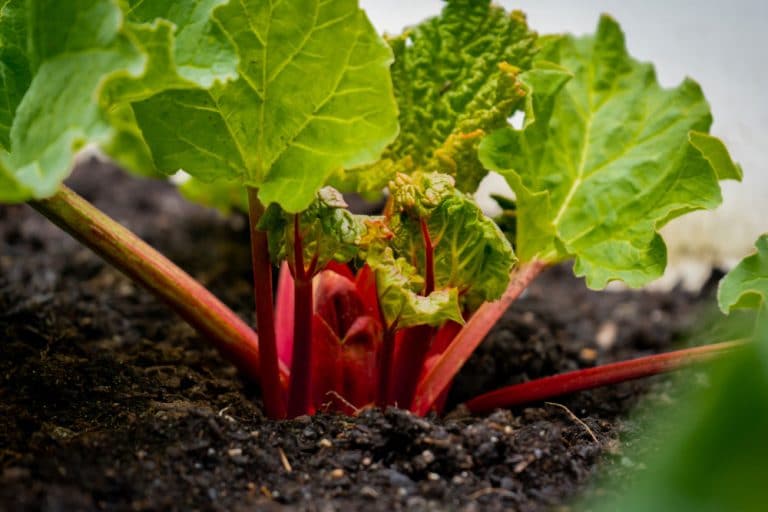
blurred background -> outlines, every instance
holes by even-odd
[[[625,32],[630,53],[637,59],[654,62],[661,85],[671,87],[679,84],[687,75],[700,83],[711,105],[714,118],[712,133],[724,140],[734,158],[744,168],[744,183],[724,183],[724,204],[715,212],[697,212],[672,223],[663,230],[669,247],[670,267],[666,276],[655,285],[662,288],[681,282],[689,288],[697,288],[709,275],[712,265],[728,268],[751,251],[759,233],[768,232],[768,75],[768,33],[764,30],[768,19],[768,3],[764,0],[733,0],[727,3],[720,0],[648,0],[644,2],[628,2],[620,0],[496,0],[497,5],[526,12],[530,26],[541,34],[565,32],[580,34],[593,33],[600,13],[608,13],[618,20]],[[444,3],[439,0],[361,0],[361,5],[381,32],[398,33],[406,26],[438,13]],[[497,176],[482,185],[479,199],[484,205],[483,194],[505,190],[507,185]]]

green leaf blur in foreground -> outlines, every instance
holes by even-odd
[[[483,213],[474,201],[455,188],[452,177],[444,174],[418,172],[410,176],[399,174],[391,187],[395,214],[390,217],[389,226],[394,234],[392,244],[398,254],[406,257],[422,276],[426,275],[425,262],[425,244],[420,222],[425,221],[433,248],[435,289],[439,289],[458,288],[462,305],[472,311],[484,302],[498,299],[505,290],[509,282],[511,271],[516,261],[511,245],[495,223]]]
[[[232,1],[214,12],[218,25],[235,47],[239,57],[238,80],[216,85],[209,90],[169,91],[133,105],[136,118],[152,151],[158,170],[172,174],[180,168],[205,181],[237,179],[245,185],[258,188],[260,200],[266,204],[275,202],[289,212],[297,212],[309,206],[329,175],[338,169],[374,162],[397,133],[396,110],[389,72],[391,51],[375,31],[355,0],[301,0],[278,2],[263,0]]]
[[[628,55],[621,29],[610,17],[602,17],[595,37],[553,37],[539,56],[538,69],[522,75],[532,95],[536,118],[521,130],[505,128],[484,139],[480,149],[482,163],[504,175],[517,195],[517,253],[523,261],[538,259],[551,263],[575,257],[575,274],[585,277],[590,288],[602,288],[611,280],[621,280],[636,288],[661,275],[666,265],[666,246],[657,231],[668,221],[692,210],[715,208],[721,201],[719,179],[741,179],[741,170],[731,160],[721,141],[706,134],[712,121],[709,108],[698,85],[689,79],[673,90],[659,87],[652,65],[637,62]],[[549,60],[571,71],[573,78],[563,86],[562,75],[541,73]]]
[[[591,502],[574,510],[638,512],[655,511],[698,512],[736,511],[743,512],[763,512],[768,501],[768,464],[768,443],[765,436],[768,430],[768,362],[768,338],[756,339],[746,348],[717,363],[706,384],[676,403],[667,415],[659,420],[664,427],[656,434],[642,436],[654,444],[653,456],[641,462],[645,468],[632,477],[630,488],[622,491],[621,498],[604,499],[600,507]],[[608,490],[614,484],[609,480],[600,485]]]
[[[737,308],[746,308],[759,310],[758,321],[768,322],[768,234],[764,234],[756,242],[757,253],[745,258],[721,280],[718,291],[718,302],[721,309],[726,314]]]
[[[449,0],[441,15],[408,29],[401,35],[388,40],[395,54],[392,75],[399,109],[400,135],[387,149],[380,162],[372,166],[348,170],[336,178],[342,188],[357,191],[380,191],[396,172],[410,173],[416,170],[441,172],[453,175],[460,190],[472,193],[487,172],[477,159],[477,146],[484,133],[506,126],[507,120],[522,104],[524,93],[518,80],[518,73],[529,68],[536,50],[536,35],[528,30],[524,15],[518,11],[508,14],[500,7],[490,5],[490,0]]]

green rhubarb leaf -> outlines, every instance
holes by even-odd
[[[340,193],[331,187],[323,187],[316,195],[315,199],[308,208],[297,214],[290,214],[274,203],[267,209],[260,222],[259,228],[267,232],[270,248],[270,253],[275,262],[287,261],[296,275],[294,267],[295,257],[295,231],[294,216],[298,214],[299,226],[299,236],[302,246],[302,258],[307,271],[315,260],[314,273],[321,271],[332,261],[346,263],[356,257],[359,251],[358,244],[365,231],[362,217],[353,214],[347,209],[347,205]]]
[[[718,179],[740,179],[741,169],[732,162],[722,142],[707,134],[711,121],[710,110],[698,85],[689,78],[675,89],[660,88],[652,66],[632,59],[626,51],[624,37],[617,23],[604,15],[595,36],[553,38],[539,56],[540,60],[553,62],[569,70],[574,76],[567,84],[537,69],[522,76],[533,95],[534,120],[520,130],[506,127],[483,140],[480,150],[482,163],[505,176],[517,195],[516,251],[523,261],[537,259],[552,263],[575,257],[574,271],[592,288],[602,288],[611,280],[622,280],[631,286],[640,286],[661,275],[666,265],[666,246],[657,231],[668,221],[689,211],[714,208],[722,201]]]
[[[213,11],[229,0],[202,0],[160,1],[128,0],[125,29],[137,47],[146,53],[148,57],[146,68],[140,79],[113,80],[106,94],[111,104],[110,119],[112,125],[119,128],[119,133],[103,149],[111,157],[126,168],[141,175],[157,177],[164,176],[156,170],[150,150],[137,123],[129,102],[137,102],[169,89],[207,88],[218,82],[236,79],[238,59],[234,47],[212,18]]]
[[[472,311],[484,302],[498,299],[506,289],[516,259],[510,243],[495,223],[483,213],[473,200],[456,189],[450,176],[436,173],[417,173],[411,176],[400,175],[391,186],[394,212],[391,216],[389,227],[394,235],[392,242],[396,254],[407,259],[420,275],[426,275],[425,241],[421,223],[425,223],[433,249],[435,290],[454,289],[458,290],[462,305]]]
[[[718,302],[722,311],[727,314],[735,309],[746,308],[759,310],[767,321],[768,319],[768,234],[764,234],[756,242],[757,253],[745,258],[721,280],[718,292]]]
[[[399,109],[400,135],[387,149],[379,162],[372,166],[348,170],[336,177],[341,187],[358,191],[382,189],[396,172],[410,173],[416,170],[447,172],[455,177],[459,190],[473,192],[487,172],[477,158],[477,147],[484,134],[505,126],[509,117],[522,106],[524,93],[518,78],[520,72],[529,69],[536,50],[536,35],[528,29],[524,15],[518,11],[507,13],[500,7],[491,5],[490,0],[449,0],[440,15],[406,30],[401,36],[389,39],[395,58],[392,74]]]
[[[440,326],[450,320],[460,323],[464,323],[459,304],[458,289],[436,290],[426,296],[422,295],[424,281],[417,269],[404,258],[396,258],[391,247],[378,247],[369,251],[366,260],[375,273],[377,290],[380,307],[387,327],[400,329],[420,325]]]
[[[76,152],[89,142],[106,142],[113,134],[100,101],[106,81],[118,75],[139,76],[144,68],[145,58],[133,45],[123,31],[122,12],[114,2],[99,0],[81,0],[67,3],[44,0],[32,1],[12,0],[4,3],[0,20],[0,36],[3,46],[3,93],[9,98],[1,124],[8,128],[3,135],[6,153],[2,157],[4,167],[26,194],[8,194],[5,189],[0,190],[0,201],[21,200],[52,195],[69,172]]]
[[[143,79],[144,83],[161,83],[162,88],[172,88],[186,87],[192,84],[205,88],[211,87],[215,82],[237,79],[237,69],[238,59],[233,45],[212,17],[213,11],[231,0],[183,0],[167,1],[128,0],[127,20],[133,24],[131,28],[137,31],[148,30],[147,24],[154,22],[167,25],[171,30],[167,33],[155,30],[156,38],[138,37],[147,51],[153,58]],[[153,46],[162,51],[152,51]],[[175,87],[171,86],[171,80],[175,81]]]
[[[133,105],[136,118],[150,146],[157,168],[166,173],[173,173],[180,168],[205,181],[240,179],[245,185],[258,188],[260,200],[266,204],[275,202],[288,212],[296,212],[308,207],[331,173],[341,168],[367,164],[375,160],[397,133],[396,107],[392,93],[389,68],[392,58],[391,51],[376,33],[355,0],[307,0],[276,2],[261,0],[244,0],[230,3],[214,12],[222,31],[234,45],[239,57],[238,80],[224,84],[216,84],[209,90],[169,91]]]
[[[0,9],[0,85],[5,100],[0,108],[0,166],[3,174],[0,201],[20,201],[51,196],[70,172],[76,152],[89,143],[99,145],[122,162],[139,164],[148,158],[138,130],[119,103],[127,91],[148,95],[178,82],[170,67],[164,75],[147,73],[160,56],[168,54],[175,43],[173,35],[177,27],[166,19],[144,24],[127,21],[122,8],[125,4],[111,0],[74,0],[67,2],[48,0],[7,0]]]

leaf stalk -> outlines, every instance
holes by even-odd
[[[126,275],[166,303],[203,337],[213,343],[226,359],[233,363],[248,379],[258,381],[263,360],[259,348],[259,336],[232,311],[210,292],[193,278],[126,228],[112,219],[63,184],[55,195],[47,199],[29,201],[32,207]],[[287,379],[287,370],[279,369],[277,382]]]
[[[263,367],[260,380],[265,408],[268,415],[273,418],[281,419],[286,417],[286,407],[284,395],[284,386],[281,386],[275,328],[272,276],[272,265],[270,259],[268,241],[266,232],[258,229],[259,222],[265,211],[264,206],[258,198],[256,189],[248,187],[249,219],[256,317],[259,335],[259,347],[263,362]]]
[[[294,215],[294,291],[295,300],[294,319],[294,339],[288,407],[288,413],[290,417],[294,417],[310,413],[311,404],[312,366],[313,318],[314,314],[312,274],[316,265],[316,258],[311,262],[309,272],[305,266],[303,242],[300,229],[299,215]]]
[[[507,289],[499,300],[482,305],[467,322],[435,364],[420,380],[416,388],[413,402],[410,408],[413,413],[423,416],[428,413],[470,356],[503,314],[537,276],[546,268],[547,264],[541,261],[535,260],[519,267],[513,271],[511,279]]]
[[[552,399],[559,396],[673,371],[715,359],[744,347],[748,342],[741,340],[735,340],[648,356],[555,375],[503,388],[481,395],[465,403],[464,406],[472,413],[477,414],[489,412],[495,409],[515,406]]]

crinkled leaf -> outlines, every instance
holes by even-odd
[[[391,248],[386,247],[381,250],[369,251],[366,261],[375,273],[379,302],[385,323],[389,328],[396,327],[400,329],[418,325],[439,326],[450,320],[463,324],[457,288],[434,291],[426,296],[422,295],[424,282],[417,269],[404,258],[395,258]]]
[[[425,174],[417,173],[412,176],[399,176],[392,188],[395,210],[390,221],[390,228],[394,234],[392,241],[397,255],[405,257],[417,270],[420,275],[426,275],[425,243],[421,228],[421,221],[425,220],[433,250],[435,290],[457,288],[463,305],[472,310],[485,301],[491,301],[500,297],[508,285],[511,271],[516,261],[511,245],[495,223],[484,214],[473,200],[454,188],[450,176],[431,173]]]
[[[375,160],[397,133],[396,107],[392,94],[389,70],[391,51],[376,33],[355,0],[306,0],[286,2],[268,2],[264,0],[245,0],[230,3],[216,11],[216,18],[222,30],[234,44],[240,59],[238,80],[208,90],[170,91],[134,105],[137,119],[150,146],[158,169],[169,174],[180,168],[206,181],[240,178],[246,185],[259,188],[259,197],[265,204],[276,202],[287,211],[296,212],[306,208],[332,172],[340,168],[366,164]]]
[[[380,162],[370,167],[347,170],[337,177],[343,188],[358,190],[381,190],[396,172],[409,173],[417,169],[444,172],[455,176],[459,190],[474,191],[487,172],[477,158],[477,146],[483,134],[505,126],[509,117],[521,106],[524,93],[518,80],[518,72],[529,69],[536,50],[536,35],[528,29],[524,15],[517,11],[508,14],[500,7],[491,5],[490,0],[449,0],[441,14],[405,31],[401,36],[389,39],[395,55],[392,75],[399,108],[401,132],[397,140],[387,148]]]
[[[300,236],[303,251],[302,256],[306,271],[315,260],[315,272],[323,270],[329,262],[334,261],[345,263],[354,258],[359,252],[358,243],[365,231],[362,218],[350,212],[341,194],[331,187],[324,187],[316,194],[315,201],[299,214],[290,214],[281,209],[276,203],[269,206],[258,227],[268,232],[271,257],[278,262],[286,259],[294,272],[295,236],[294,215],[298,215]]]
[[[549,263],[575,257],[575,273],[585,277],[590,288],[601,288],[610,280],[621,279],[631,286],[640,286],[661,275],[666,263],[666,248],[657,231],[664,223],[686,212],[717,206],[721,200],[718,179],[738,179],[742,172],[731,160],[721,142],[706,134],[711,122],[710,110],[697,83],[687,79],[675,89],[661,89],[651,65],[638,62],[628,55],[621,29],[611,18],[602,17],[595,37],[553,39],[539,58],[559,63],[575,76],[556,95],[549,94],[563,84],[563,80],[537,69],[523,76],[534,96],[542,90],[541,98],[533,99],[536,119],[521,130],[506,128],[485,139],[480,146],[481,158],[487,167],[504,174],[517,195],[517,252],[523,260],[541,259]]]
[[[417,172],[412,175],[398,174],[390,183],[389,190],[392,197],[392,207],[393,213],[404,213],[416,218],[429,217],[435,208],[439,207],[445,200],[456,194],[455,181],[452,177],[446,174]]]
[[[768,234],[764,234],[756,242],[757,253],[745,258],[721,280],[718,292],[718,300],[721,310],[726,314],[737,308],[746,308],[762,310],[764,318],[768,321]]]
[[[176,79],[170,69],[160,78],[148,81],[147,71],[158,57],[167,53],[174,42],[175,27],[167,19],[145,24],[126,22],[120,3],[109,0],[74,0],[67,2],[48,0],[9,0],[3,4],[0,19],[0,85],[5,100],[0,112],[0,141],[5,151],[0,155],[5,181],[17,184],[0,188],[0,201],[15,201],[49,196],[55,192],[63,179],[68,175],[76,152],[90,142],[100,145],[124,163],[140,163],[147,155],[130,155],[131,150],[146,152],[137,129],[117,102],[120,98],[119,91],[143,90],[148,94],[163,88]]]

